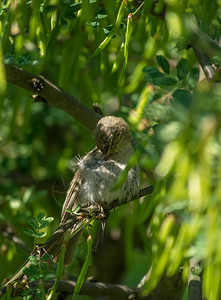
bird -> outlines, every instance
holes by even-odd
[[[104,205],[109,204],[115,201],[120,202],[126,199],[131,200],[134,196],[138,194],[140,185],[139,176],[139,169],[137,165],[129,170],[126,179],[120,187],[114,188],[115,183],[127,166],[130,159],[134,153],[134,149],[132,145],[132,137],[130,129],[127,122],[123,118],[112,116],[107,116],[100,119],[97,124],[94,131],[95,148],[83,157],[76,159],[74,169],[76,170],[66,195],[61,214],[60,226],[66,222],[70,216],[70,210],[74,211],[78,205],[82,205],[87,203]],[[64,262],[65,266],[71,264],[79,240],[83,231],[83,224],[77,223],[57,240],[47,249],[47,252],[53,255],[53,259],[58,262],[62,245],[65,243],[66,250]]]
[[[140,189],[139,170],[137,164],[128,170],[126,180],[116,188],[115,183],[128,165],[130,158],[134,153],[134,149],[132,145],[132,135],[128,124],[123,118],[112,116],[105,116],[99,120],[94,130],[94,135],[95,147],[83,157],[75,159],[74,168],[74,175],[66,194],[65,200],[62,209],[60,223],[58,228],[52,236],[47,240],[43,246],[43,253],[47,252],[48,254],[52,255],[55,262],[59,261],[61,250],[64,245],[65,250],[64,264],[68,265],[72,263],[76,248],[83,231],[85,222],[76,216],[73,221],[71,212],[75,212],[76,208],[85,204],[98,205],[102,206],[116,202],[119,203],[129,201],[139,194]],[[29,267],[31,263],[28,259],[24,264],[7,283],[5,286],[17,280],[22,276],[24,267]]]

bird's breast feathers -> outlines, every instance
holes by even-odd
[[[126,199],[127,197],[129,201],[134,195],[138,193],[139,189],[139,176],[137,167],[132,168],[129,170],[127,178],[123,183],[118,189],[112,189],[116,181],[126,167],[127,165],[123,163],[120,163],[114,160],[105,160],[102,158],[95,157],[89,161],[84,159],[78,160],[77,163],[84,181],[80,189],[79,194],[80,202],[83,203],[89,202],[93,203],[100,202],[100,203],[104,202],[109,203],[115,200],[121,201]]]

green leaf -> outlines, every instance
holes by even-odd
[[[23,230],[25,234],[30,236],[35,237],[36,235],[36,234],[32,229],[28,228],[24,228]]]
[[[183,51],[184,49],[188,49],[188,42],[185,38],[181,38],[177,41],[176,46],[178,51]]]
[[[156,85],[161,85],[164,77],[164,73],[160,72],[157,68],[153,67],[144,67],[142,71],[144,72],[146,76],[145,77],[146,81],[152,83]]]
[[[87,272],[90,265],[92,252],[92,246],[93,242],[92,237],[90,234],[87,240],[87,255],[82,268],[81,270],[78,278],[76,284],[74,291],[73,298],[71,299],[75,299],[79,293],[83,284],[84,283]]]
[[[46,299],[46,300],[50,300],[53,299],[55,294],[58,287],[58,285],[61,279],[63,274],[64,264],[64,260],[65,256],[66,248],[64,245],[61,249],[61,251],[58,265],[56,273],[57,275],[56,281],[55,282]]]
[[[102,19],[107,17],[107,13],[105,12],[104,8],[100,8],[97,12],[96,17],[96,19]]]
[[[124,15],[126,11],[126,2],[124,1],[122,1],[118,12],[115,24],[114,24],[112,29],[108,35],[100,44],[94,52],[91,57],[91,58],[94,57],[100,53],[107,45],[111,40],[117,33],[120,27],[122,21],[124,17]]]
[[[156,59],[159,65],[163,70],[165,73],[169,74],[170,72],[170,66],[167,60],[164,56],[160,55],[158,55],[157,54]]]
[[[30,278],[31,277],[33,279],[39,276],[40,272],[39,267],[36,265],[31,265],[31,266],[27,268],[28,267],[24,267],[22,270],[24,275],[26,275]]]
[[[153,84],[158,86],[163,85],[174,85],[178,82],[177,81],[175,78],[169,77],[158,77],[153,79]]]
[[[124,52],[124,60],[123,65],[119,79],[119,83],[123,77],[124,74],[127,66],[128,60],[129,48],[129,44],[131,39],[133,28],[133,14],[129,14],[127,18],[127,24],[125,37]]]
[[[173,92],[172,96],[175,98],[177,104],[178,103],[179,103],[188,108],[190,107],[192,101],[192,97],[191,93],[187,90],[183,89],[177,89]]]
[[[152,17],[150,18],[151,22],[151,37],[155,37],[154,36],[157,31],[157,29],[159,24],[159,20],[155,17],[150,16]]]
[[[40,233],[35,233],[35,237],[37,238],[41,238],[45,236],[46,236],[46,232],[38,232]]]
[[[186,200],[182,200],[181,202],[181,200],[178,202],[176,202],[169,204],[163,208],[163,212],[166,214],[168,214],[172,212],[177,212],[185,210],[188,206],[188,201]]]
[[[142,71],[145,73],[146,77],[146,78],[150,78],[150,79],[158,77],[163,77],[164,75],[163,73],[159,71],[156,67],[144,67]]]
[[[3,51],[2,46],[0,41],[0,99],[2,95],[3,100],[4,99],[4,95],[6,91],[7,85],[5,69],[4,62]]]
[[[188,82],[189,87],[192,89],[194,88],[199,79],[199,69],[198,67],[194,67],[194,69],[193,67],[189,75]]]
[[[172,121],[166,125],[161,127],[157,133],[159,138],[166,143],[167,143],[177,138],[177,137],[182,130],[182,127],[180,123],[175,121]]]
[[[41,261],[45,261],[52,260],[53,256],[54,255],[48,254],[47,253],[43,255],[42,254]]]
[[[59,22],[60,26],[64,29],[67,29],[68,28],[68,24],[69,24],[67,20],[63,17],[62,16],[59,20]]]
[[[27,220],[27,222],[30,226],[36,230],[40,229],[39,228],[39,225],[37,220],[35,220],[37,219],[33,217],[29,217]]]
[[[76,208],[74,210],[75,214],[76,213],[81,209],[81,205],[79,203]],[[72,212],[73,214],[73,211]]]
[[[74,211],[70,209],[66,209],[67,212],[71,214],[73,214]]]
[[[73,12],[77,12],[78,11],[82,8],[82,4],[80,3],[75,3],[71,5],[71,7],[73,10]]]
[[[76,17],[75,13],[81,9],[82,5],[81,3],[76,3],[66,8],[63,15],[64,18],[71,20],[75,19]]]
[[[187,75],[189,71],[189,67],[188,62],[186,59],[182,58],[178,63],[176,69],[177,67],[177,74],[178,80],[180,80],[184,79]]]
[[[40,222],[41,224],[39,227],[39,229],[42,229],[46,227],[52,222],[53,222],[54,218],[52,217],[48,217],[50,218],[45,218],[47,219],[43,220]]]
[[[24,228],[23,230],[25,234],[26,234],[33,237],[40,238],[44,237],[46,234],[47,233],[43,232],[38,233],[33,231],[32,229],[28,228]]]
[[[32,265],[38,265],[39,261],[39,260],[36,256],[32,255],[29,257],[29,259]]]
[[[41,224],[43,219],[45,219],[46,216],[44,212],[39,212],[37,216],[37,219],[40,224]]]

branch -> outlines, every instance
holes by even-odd
[[[203,51],[199,48],[192,44],[192,49],[193,49],[198,60],[206,77],[206,78],[211,79],[215,76],[216,72],[215,73],[215,69],[212,65],[210,60],[207,55],[205,55]]]
[[[76,215],[74,214],[68,218],[66,222],[59,226],[59,227],[51,237],[45,242],[44,247],[46,250],[53,244],[55,240],[59,239],[60,236],[64,234],[65,231],[77,224]],[[135,195],[129,202],[127,198],[120,202],[116,201],[118,200],[112,202],[108,204],[102,204],[102,206],[105,211],[109,211],[113,209],[116,209],[117,207],[122,205],[133,201],[139,198],[143,197],[152,193],[154,188],[153,186],[150,186],[140,190],[138,195]],[[92,218],[93,219],[99,219],[100,217],[101,212],[100,205],[92,205],[88,203],[87,203],[83,205],[82,205],[81,209],[78,212],[78,214],[83,213],[81,214],[87,215],[88,219]]]
[[[123,299],[121,298],[132,299],[130,300],[135,299],[137,293],[137,289],[134,289],[124,285],[111,284],[107,283],[98,282],[92,283],[94,282],[85,282],[82,287],[80,293],[81,295],[96,296],[106,296],[117,297],[117,299]],[[57,292],[71,294],[73,294],[76,283],[76,281],[65,280],[61,280],[58,285]],[[47,289],[52,288],[55,282],[55,280],[47,280],[43,282],[45,288]],[[16,288],[12,287],[12,296],[21,296],[22,291],[24,290],[20,288]],[[29,287],[32,289],[38,286],[39,286],[39,282],[35,281],[33,281],[29,283]],[[0,291],[0,293],[0,298],[2,295]]]
[[[200,269],[199,265],[193,258],[191,259],[190,260],[190,268],[188,282],[188,300],[202,300],[202,283],[199,274],[196,275],[196,273],[199,273]]]
[[[46,243],[40,247],[45,251],[42,252],[48,252],[50,255],[50,248],[57,239],[58,241],[66,231],[71,227],[75,226],[75,230],[83,224],[82,221],[83,218],[87,219],[89,223],[93,220],[100,219],[98,220],[106,219],[109,214],[109,211],[119,206],[150,194],[153,192],[153,186],[150,186],[140,190],[138,194],[136,195],[130,200],[126,198],[120,202],[117,200],[108,204],[102,204],[103,208],[106,213],[101,213],[101,209],[99,205],[92,205],[89,203],[84,204],[78,212],[77,214],[71,214],[65,223],[61,224],[51,237],[45,242]],[[19,280],[23,275],[23,268],[31,265],[29,258],[15,274],[6,284],[7,285]],[[6,287],[3,287],[0,291],[0,296],[6,292]],[[84,217],[79,218],[80,214]]]
[[[25,242],[21,239],[16,236],[13,231],[12,227],[8,226],[2,226],[0,229],[1,234],[5,237],[12,241],[16,246],[18,246],[23,249],[29,253],[31,252],[31,250]]]
[[[6,77],[7,81],[34,93],[35,93],[33,97],[36,101],[41,101],[46,102],[53,106],[57,107],[64,110],[86,127],[92,131],[101,117],[101,116],[93,110],[88,108],[77,99],[53,84],[42,76],[36,76],[18,67],[11,64],[6,64],[5,67],[6,73]]]

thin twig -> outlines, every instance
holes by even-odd
[[[23,249],[27,252],[29,253],[31,252],[31,248],[29,248],[27,244],[21,239],[16,236],[13,231],[11,227],[12,226],[2,226],[0,229],[0,234],[2,235],[13,242],[15,245]]]

